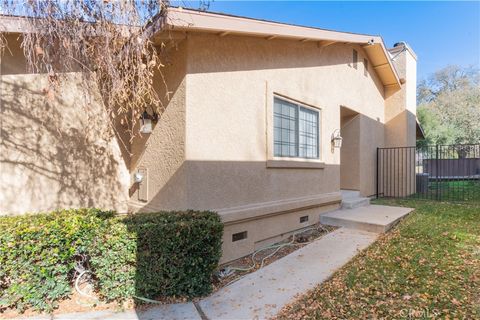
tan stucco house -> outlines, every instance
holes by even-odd
[[[342,189],[357,190],[364,196],[375,195],[376,147],[416,145],[416,54],[403,42],[387,50],[381,37],[311,28],[220,14],[175,8],[168,11],[168,25],[165,31],[154,36],[154,41],[167,43],[166,66],[163,71],[167,89],[159,75],[155,85],[168,106],[150,133],[144,134],[125,146],[114,138],[101,140],[97,131],[105,130],[106,117],[100,98],[93,92],[79,91],[76,85],[79,76],[70,73],[71,80],[53,101],[46,101],[43,91],[46,75],[28,73],[21,47],[20,26],[11,18],[2,17],[0,30],[7,33],[9,47],[1,61],[1,88],[0,213],[18,213],[50,210],[58,208],[91,206],[128,211],[145,211],[193,209],[217,210],[225,223],[223,262],[229,261],[282,238],[293,231],[318,222],[319,215],[340,207]],[[339,135],[343,138],[341,148],[337,147]]]

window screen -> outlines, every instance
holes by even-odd
[[[364,62],[364,76],[368,76],[368,61],[365,57]]]
[[[274,156],[279,157],[319,158],[319,115],[318,111],[306,108],[299,105],[279,98],[274,98]]]

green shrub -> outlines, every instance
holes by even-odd
[[[220,258],[223,226],[217,214],[210,212],[167,212],[140,214],[123,217],[115,217],[113,212],[105,212],[94,209],[81,209],[79,210],[66,210],[45,214],[0,218],[0,310],[9,307],[23,310],[29,306],[38,310],[51,311],[57,303],[71,294],[76,255],[83,254],[89,258],[88,264],[94,276],[98,293],[106,300],[120,300],[136,296],[150,298],[169,296],[179,296],[192,297],[207,294],[211,289],[211,278]]]
[[[217,267],[221,254],[221,242],[223,230],[223,226],[217,214],[210,212],[186,211],[188,212],[166,212],[137,214],[121,219],[121,223],[113,222],[97,241],[91,256],[91,263],[94,273],[98,279],[98,290],[105,299],[110,300],[119,299],[135,296],[153,299],[168,296],[178,296],[191,297],[204,295],[211,291],[211,283],[213,271]]]
[[[57,301],[66,298],[71,292],[71,279],[75,264],[74,255],[83,253],[87,253],[97,230],[106,218],[113,216],[113,212],[104,212],[93,209],[82,209],[78,210],[64,210],[45,214],[29,215],[14,217],[0,217],[0,309],[8,307],[15,308],[21,311],[28,307],[40,310],[51,311],[56,305]]]

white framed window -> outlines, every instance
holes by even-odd
[[[294,102],[289,101],[278,97],[274,97],[274,108],[273,112],[274,122],[274,135],[273,139],[274,147],[274,157],[300,158],[313,159],[319,159],[319,148],[320,116],[319,111]]]

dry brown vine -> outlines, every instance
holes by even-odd
[[[153,86],[154,72],[162,67],[157,51],[151,39],[152,34],[162,28],[169,0],[126,0],[118,1],[102,0],[47,0],[43,1],[31,0],[24,1],[19,8],[19,0],[0,0],[2,7],[2,14],[9,14],[23,17],[28,26],[22,36],[22,45],[27,62],[27,66],[31,72],[48,74],[49,84],[48,93],[54,92],[63,74],[70,72],[81,72],[86,78],[85,84],[93,78],[111,118],[123,124],[131,139],[135,136],[134,127],[146,107],[150,107],[159,114],[164,110],[161,100]],[[0,52],[6,45],[4,36],[0,34]]]
[[[6,49],[7,43],[6,39],[4,34],[0,32],[0,60],[1,62],[1,58],[3,55],[4,50]]]

